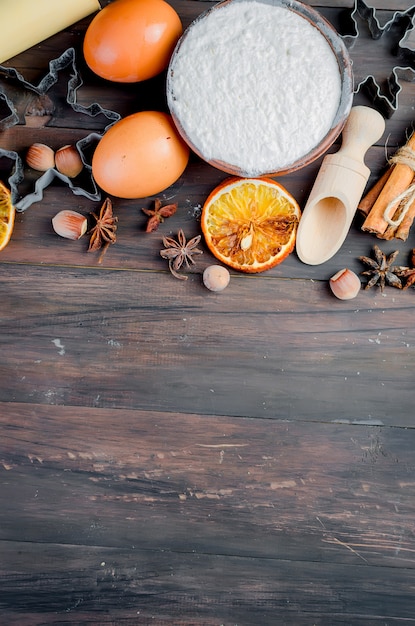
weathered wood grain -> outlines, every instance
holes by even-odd
[[[9,507],[0,510],[1,587],[0,606],[7,616],[30,615],[33,624],[53,613],[56,624],[65,619],[88,623],[130,618],[144,624],[155,613],[157,623],[217,623],[271,624],[280,610],[286,624],[365,623],[413,618],[414,515],[414,430],[345,425],[302,424],[198,415],[43,406],[2,403],[0,429],[2,443],[0,496]]]
[[[302,423],[168,412],[105,409],[13,403],[1,403],[0,426],[2,444],[0,455],[2,501],[8,503],[7,510],[0,509],[0,537],[2,541],[44,542],[126,548],[130,547],[248,557],[414,568],[413,510],[414,506],[413,453],[415,430],[353,424]]]
[[[413,425],[413,373],[415,365],[415,341],[413,323],[413,291],[362,291],[354,301],[338,301],[331,295],[326,282],[233,276],[230,285],[221,295],[205,290],[198,272],[187,281],[179,281],[165,271],[159,273],[142,271],[48,267],[3,264],[0,268],[1,300],[0,325],[1,377],[0,400],[92,406],[149,409],[308,420],[361,420],[392,425]]]
[[[410,588],[415,582],[413,571],[373,568],[366,565],[353,566],[321,565],[308,562],[296,563],[284,561],[193,554],[189,552],[178,555],[170,552],[134,549],[116,550],[99,547],[81,549],[73,546],[18,544],[5,545],[4,555],[12,570],[1,581],[5,600],[0,602],[3,618],[11,625],[21,626],[47,624],[163,624],[193,625],[243,624],[247,626],[284,624],[291,626],[352,624],[357,625],[413,623],[414,600]],[[30,570],[26,570],[26,563],[34,563]],[[23,563],[25,574],[19,573]],[[38,574],[40,568],[43,574],[40,580]],[[353,579],[353,587],[346,582]]]

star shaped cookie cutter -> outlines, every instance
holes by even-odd
[[[354,89],[356,94],[365,87],[375,107],[387,118],[391,117],[398,107],[398,96],[402,89],[400,80],[411,82],[415,81],[415,5],[403,11],[395,11],[391,19],[381,26],[378,19],[376,9],[367,5],[364,0],[355,0],[355,7],[344,21],[342,26],[351,31],[341,36],[350,53],[359,38],[359,19],[367,23],[370,35],[373,40],[377,40],[385,36],[392,28],[396,28],[399,34],[393,52],[399,62],[392,69],[391,74],[386,79],[386,85],[382,89],[373,74],[369,74],[356,85]]]
[[[122,117],[119,113],[102,108],[97,102],[85,107],[77,102],[76,93],[83,83],[76,66],[75,49],[69,48],[60,57],[49,62],[49,71],[36,86],[24,79],[15,69],[0,65],[0,103],[1,109],[6,111],[3,119],[0,112],[0,131],[20,123],[20,117],[14,101],[6,92],[1,82],[2,78],[16,84],[20,87],[42,98],[48,98],[47,93],[52,86],[58,82],[60,72],[69,67],[71,71],[71,75],[68,81],[66,100],[69,106],[76,112],[93,117],[102,115],[108,120],[103,132]],[[0,157],[5,157],[13,162],[11,173],[8,179],[11,192],[12,201],[17,211],[22,212],[34,203],[42,199],[44,189],[56,178],[66,183],[75,195],[80,195],[92,200],[100,200],[101,195],[92,176],[92,168],[85,155],[85,151],[94,143],[101,139],[102,134],[93,132],[76,142],[76,147],[80,155],[91,186],[92,192],[77,185],[73,180],[62,174],[55,168],[48,170],[37,179],[34,186],[34,191],[22,197],[19,192],[19,186],[24,179],[24,166],[20,156],[16,151],[0,149]]]

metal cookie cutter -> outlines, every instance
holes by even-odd
[[[49,114],[53,116],[53,103],[47,94],[49,90],[59,79],[59,73],[69,67],[72,72],[68,81],[66,102],[75,112],[94,117],[102,115],[106,118],[107,123],[103,132],[122,117],[119,113],[102,108],[97,102],[86,107],[77,103],[76,93],[83,83],[76,66],[74,48],[69,48],[58,58],[50,61],[48,74],[36,86],[26,81],[15,69],[0,65],[0,131],[20,123],[21,115],[18,110],[16,102],[7,92],[4,85],[14,85],[37,96],[34,101],[42,104],[43,111],[36,111],[36,103],[31,110],[25,112],[26,120],[31,116],[44,115],[49,119]],[[92,144],[98,142],[102,134],[93,132],[78,141],[76,146],[83,162],[85,171],[92,191],[79,186],[72,180],[54,168],[48,170],[36,180],[34,191],[22,197],[19,192],[19,186],[24,179],[24,169],[22,160],[18,153],[14,151],[0,149],[0,157],[10,159],[13,163],[8,181],[10,187],[12,200],[17,211],[22,212],[34,203],[43,198],[43,191],[52,181],[55,177],[66,183],[75,195],[80,195],[92,200],[99,200],[101,195],[92,177],[92,167],[88,162],[85,153]]]
[[[385,79],[385,84],[381,85],[373,74],[358,76],[357,70],[354,77],[359,81],[355,85],[355,92],[365,89],[372,101],[374,106],[387,118],[391,117],[398,107],[398,96],[402,88],[400,80],[411,82],[415,81],[415,5],[403,11],[396,11],[391,19],[381,26],[378,19],[376,9],[369,6],[362,0],[355,0],[355,6],[351,13],[344,13],[341,28],[343,32],[341,35],[353,61],[353,48],[359,45],[359,22],[367,25],[372,40],[379,40],[387,35],[391,42],[389,52],[393,59],[398,61],[393,67],[390,75]],[[355,60],[356,71],[359,65]]]

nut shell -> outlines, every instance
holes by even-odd
[[[26,162],[29,167],[37,171],[43,172],[54,167],[55,165],[55,154],[52,148],[44,144],[40,143],[34,143],[28,148],[26,156]]]
[[[55,215],[52,219],[52,225],[55,232],[62,237],[68,239],[76,240],[83,236],[87,229],[87,218],[77,212],[70,210],[62,210]]]
[[[71,178],[74,178],[79,175],[83,168],[83,164],[79,153],[75,146],[70,145],[66,145],[56,151],[55,160],[56,169],[61,173]]]
[[[359,277],[354,272],[347,268],[340,270],[333,276],[329,280],[330,287],[333,293],[338,299],[347,300],[355,298],[358,294],[361,288],[361,282]]]
[[[214,292],[220,292],[224,290],[228,285],[230,280],[230,276],[229,272],[225,267],[218,265],[211,265],[206,268],[203,273],[203,282],[207,289]]]

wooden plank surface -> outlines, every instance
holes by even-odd
[[[151,412],[13,404],[1,404],[3,453],[0,462],[6,472],[2,482],[2,500],[10,505],[0,512],[2,556],[9,568],[2,573],[2,611],[11,619],[33,619],[37,610],[46,621],[52,611],[55,623],[73,618],[80,623],[121,623],[148,622],[154,615],[157,623],[273,623],[280,611],[286,624],[371,623],[381,619],[393,624],[397,618],[412,621],[414,572],[413,527],[414,503],[414,430],[362,426],[311,424],[262,420]]]
[[[414,330],[411,326],[413,315],[413,292],[409,291],[383,296],[376,292],[363,292],[353,301],[332,301],[325,282],[232,276],[230,287],[223,294],[211,294],[204,289],[198,272],[188,282],[178,282],[168,274],[138,270],[89,270],[50,267],[44,268],[5,265],[0,268],[3,309],[0,328],[2,359],[0,369],[2,381],[0,400],[107,407],[139,408],[287,419],[367,421],[378,424],[413,425]]]
[[[86,253],[87,241],[67,242],[55,236],[50,219],[64,206],[88,215],[102,204],[72,194],[66,186],[55,182],[45,192],[43,200],[17,216],[13,238],[0,257],[0,623],[15,626],[55,624],[287,626],[388,625],[415,623],[414,576],[415,431],[414,427],[415,369],[414,290],[362,290],[354,301],[338,301],[329,292],[328,278],[345,265],[359,273],[364,269],[359,258],[378,243],[385,252],[399,249],[398,263],[406,264],[415,240],[412,232],[407,242],[382,242],[360,230],[362,218],[357,215],[342,250],[322,266],[305,266],[293,253],[284,263],[263,274],[250,276],[232,272],[230,286],[220,295],[205,290],[200,275],[215,260],[201,241],[203,252],[185,282],[173,279],[160,255],[161,238],[183,228],[188,238],[200,232],[200,209],[209,192],[227,176],[193,157],[181,180],[160,195],[163,202],[178,201],[179,210],[154,233],[146,235],[143,207],[150,208],[155,198],[113,201],[119,221],[117,240],[99,265],[97,255]],[[77,95],[83,105],[96,102],[123,115],[145,108],[165,109],[164,76],[140,85],[112,85],[93,76],[82,60],[82,42],[89,17],[7,62],[34,83],[46,74],[49,61],[73,45],[84,82]],[[22,152],[35,140],[58,147],[104,129],[105,120],[76,114],[65,105],[67,73],[51,91],[58,104],[57,114],[46,128],[37,130],[20,124],[0,134],[0,147]],[[384,135],[366,156],[372,183],[413,128],[415,82],[402,82],[398,111],[387,121]],[[396,62],[385,39],[375,43],[362,27],[361,39],[351,52],[356,72],[389,72]],[[322,160],[280,180],[303,207]],[[349,0],[306,1],[321,10],[337,29],[354,4]],[[214,2],[172,0],[185,26]],[[373,1],[381,24],[412,5],[404,0]],[[364,91],[355,96],[355,104],[372,104]],[[0,159],[0,178],[5,179],[9,165]],[[24,190],[31,190],[35,180],[27,177]]]
[[[8,509],[0,511],[0,534],[1,540],[52,543],[203,553],[312,562],[414,569],[414,553],[412,544],[414,503],[414,429],[392,428],[360,424],[331,424],[232,417],[168,412],[39,405],[24,403],[2,403],[1,425],[2,435],[3,502],[8,502]],[[302,536],[307,535],[307,552],[303,553]],[[13,501],[15,491],[20,488],[20,497]]]

